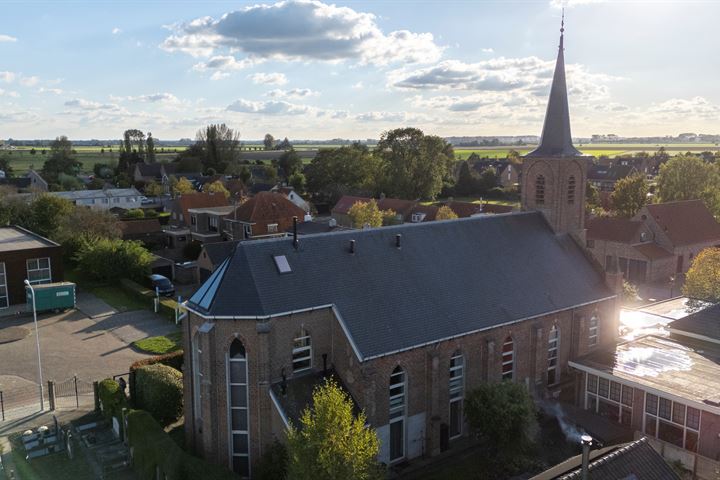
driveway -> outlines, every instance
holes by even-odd
[[[98,380],[127,372],[131,363],[148,355],[135,351],[130,345],[133,341],[151,336],[162,335],[175,331],[176,327],[165,319],[146,310],[118,313],[91,318],[78,309],[60,314],[41,315],[38,319],[41,353],[44,380],[62,381],[76,375],[84,381]],[[31,334],[23,339],[12,343],[0,344],[0,389],[37,382],[36,336],[31,316],[25,316],[18,318],[0,318],[0,328],[8,326],[24,326],[31,329]],[[92,315],[106,308],[96,303]],[[84,299],[91,303],[93,299]]]

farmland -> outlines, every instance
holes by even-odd
[[[576,147],[584,153],[595,157],[604,156],[612,157],[643,152],[653,153],[662,146],[669,154],[674,155],[687,152],[720,151],[720,146],[713,144],[692,144],[580,144]],[[12,150],[0,150],[0,155],[8,155],[12,166],[16,174],[23,174],[30,168],[41,169],[46,157],[49,153],[49,147],[39,147],[31,147],[18,147]],[[92,172],[95,163],[116,164],[118,156],[118,145],[109,146],[74,146],[77,158],[82,165],[82,171],[86,173]],[[505,158],[513,148],[506,146],[497,147],[476,147],[470,148],[458,147],[454,150],[457,160],[464,160],[474,153],[483,158]],[[341,145],[319,144],[315,145],[303,144],[296,147],[305,164],[309,163],[317,150],[325,148],[336,148]],[[156,157],[158,161],[171,162],[179,152],[183,151],[186,147],[169,147],[157,146]],[[272,152],[261,152],[261,145],[248,145],[242,149],[247,152],[245,158],[253,163],[258,158],[262,159],[272,156]],[[519,146],[514,149],[521,155],[529,153],[535,146]]]

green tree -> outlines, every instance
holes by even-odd
[[[273,136],[271,134],[267,133],[264,138],[263,142],[265,150],[271,150],[273,149],[275,144],[275,140]]]
[[[383,191],[390,196],[407,199],[434,199],[441,190],[445,179],[452,177],[452,166],[454,162],[454,153],[451,145],[441,138],[436,136],[425,135],[421,130],[414,128],[400,128],[383,133],[374,152],[380,161]]]
[[[398,217],[398,213],[391,209],[381,210],[382,220],[382,226],[397,225],[401,223],[402,219]]]
[[[439,220],[458,219],[458,216],[449,206],[445,205],[439,208],[435,218]]]
[[[288,467],[288,478],[295,480],[378,480],[383,478],[383,472],[375,459],[379,451],[379,440],[374,430],[366,425],[366,416],[361,412],[357,417],[353,415],[353,403],[349,396],[330,378],[313,390],[312,408],[306,408],[301,415],[299,429],[290,424],[287,433]]]
[[[321,149],[306,168],[304,172],[307,182],[307,189],[319,198],[332,204],[336,203],[342,195],[367,191],[379,194],[380,192],[376,179],[378,172],[379,161],[364,144],[354,143],[353,145],[336,148]]]
[[[715,164],[711,164],[693,156],[676,156],[661,165],[657,183],[660,200],[663,202],[701,199],[715,216],[720,216],[720,167]]]
[[[459,196],[469,196],[474,195],[478,192],[479,184],[478,186],[479,180],[477,174],[473,171],[471,171],[470,166],[467,162],[462,162],[459,170],[458,179],[455,185],[455,194]]]
[[[720,302],[720,248],[707,248],[698,254],[687,273],[685,283],[683,287],[683,295],[687,296],[691,298],[715,303]]]
[[[181,177],[174,186],[174,190],[176,194],[192,194],[197,192],[190,181],[185,177]]]
[[[64,256],[67,261],[74,262],[74,257],[82,244],[87,241],[93,241],[100,238],[117,239],[121,238],[120,220],[109,212],[82,207],[75,207],[70,214],[61,217],[58,228],[51,239],[62,245]]]
[[[201,153],[201,157],[205,170],[212,168],[219,173],[223,173],[228,166],[239,159],[242,145],[239,140],[239,133],[230,128],[224,124],[211,124],[198,131],[196,137],[196,145],[199,149]]]
[[[252,175],[250,170],[247,166],[243,166],[240,170],[239,174],[239,177],[245,185],[247,185],[251,179]]]
[[[5,154],[3,154],[0,158],[0,170],[4,172],[6,177],[8,178],[13,177],[13,170],[10,161],[9,155]]]
[[[295,172],[289,177],[288,182],[294,189],[296,192],[301,193],[305,191],[306,183],[306,178],[303,173],[299,172]]]
[[[146,143],[146,153],[147,151],[146,157],[148,163],[155,163],[156,159],[154,139],[153,138],[151,132],[148,132]]]
[[[75,158],[73,153],[72,144],[65,135],[57,138],[50,144],[51,150],[50,157],[45,161],[42,170],[42,175],[48,183],[57,183],[60,174],[65,174],[71,176],[75,176],[80,171],[81,165]]]
[[[278,173],[277,174],[277,169],[275,166],[271,165],[266,165],[264,168],[265,175],[265,179],[270,183],[274,183],[277,179]]]
[[[383,225],[383,213],[379,209],[375,200],[373,199],[368,202],[357,201],[348,211],[348,215],[352,223],[354,228],[379,227]]]
[[[585,197],[586,205],[586,212],[590,213],[594,212],[602,207],[601,203],[600,196],[598,189],[593,184],[588,181],[586,184],[586,193]]]
[[[534,433],[537,429],[536,412],[533,401],[525,387],[521,384],[510,381],[504,381],[497,383],[484,383],[467,394],[465,402],[465,412],[467,420],[472,430],[481,442],[491,458],[501,455],[505,458],[524,452],[532,443]]]
[[[615,187],[611,195],[612,207],[616,214],[622,217],[632,217],[647,203],[648,187],[642,174],[636,174],[623,178],[616,182]]]
[[[154,197],[162,195],[164,192],[163,186],[153,180],[152,180],[145,185],[144,190],[145,195]]]
[[[91,278],[100,281],[114,281],[120,278],[130,278],[141,282],[150,271],[150,265],[153,260],[152,254],[142,246],[142,242],[114,239],[102,238],[98,239],[89,239],[81,245],[75,257],[79,269]]]
[[[508,161],[513,164],[518,165],[522,163],[522,160],[518,151],[512,149],[508,152],[507,159]]]
[[[287,179],[294,174],[301,171],[302,167],[302,159],[295,150],[292,148],[283,153],[278,159],[278,165],[283,171]]]
[[[125,218],[132,219],[140,219],[145,218],[145,213],[142,209],[138,208],[134,209],[132,209],[128,210],[125,214]]]
[[[203,188],[203,191],[207,193],[218,193],[223,194],[226,198],[230,198],[230,192],[220,180],[217,180],[211,183],[206,183]]]
[[[30,224],[25,226],[32,231],[45,237],[54,238],[59,229],[64,217],[70,215],[75,207],[69,200],[46,194],[35,197],[30,206],[31,213]]]

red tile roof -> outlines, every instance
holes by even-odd
[[[224,195],[220,193],[215,194],[198,192],[198,193],[180,195],[177,199],[177,203],[182,212],[183,217],[187,223],[189,218],[188,209],[225,206],[229,205],[228,201]]]
[[[482,213],[491,213],[496,214],[509,213],[513,211],[513,207],[509,205],[504,205],[496,204],[486,203],[482,205]]]
[[[628,243],[632,242],[643,223],[642,221],[637,221],[624,218],[606,217],[593,217],[587,221],[586,226],[588,239],[612,241],[622,243]]]
[[[437,212],[438,214],[439,207],[434,205],[417,205],[411,210],[410,215],[406,220],[412,222],[412,215],[416,213],[421,213],[426,214],[422,222],[427,222],[436,220]]]
[[[345,195],[344,194],[332,209],[332,213],[337,214],[347,214],[351,207],[357,202],[361,202],[366,203],[372,199],[365,197],[361,197]]]
[[[414,201],[391,198],[382,198],[376,201],[380,210],[392,210],[404,217],[406,217],[417,203]]]
[[[479,204],[468,202],[453,201],[445,203],[460,218],[465,218],[481,213],[481,205]]]
[[[246,222],[264,223],[287,219],[291,220],[293,216],[297,216],[299,221],[302,222],[305,215],[304,211],[289,200],[285,195],[275,192],[260,192],[238,207],[236,213],[236,219]]]
[[[679,246],[709,242],[716,242],[720,244],[720,225],[702,201],[698,200],[691,200],[647,205],[647,209],[659,226],[664,231],[675,246]]]

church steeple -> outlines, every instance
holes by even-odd
[[[543,130],[539,146],[525,156],[531,157],[535,156],[552,157],[582,156],[581,152],[576,149],[572,144],[564,60],[564,11],[563,13],[559,49],[545,119]]]

